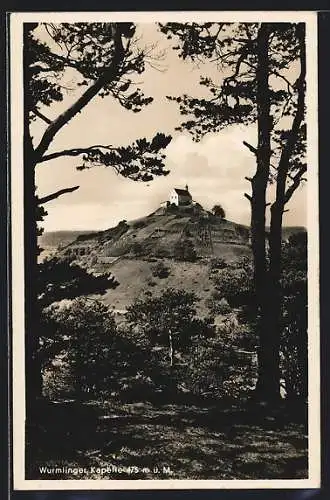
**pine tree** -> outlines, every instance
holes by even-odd
[[[138,49],[134,41],[136,26],[131,23],[116,23],[34,24],[24,23],[23,69],[24,83],[24,191],[25,212],[24,216],[25,238],[25,266],[26,322],[25,335],[26,357],[26,380],[27,402],[32,404],[35,399],[41,395],[41,372],[37,354],[39,341],[38,334],[38,325],[40,313],[37,297],[37,259],[38,251],[37,238],[38,234],[37,221],[45,215],[44,204],[65,194],[75,191],[80,186],[66,187],[41,198],[36,197],[35,174],[36,166],[63,157],[72,157],[81,160],[77,168],[83,169],[102,164],[115,169],[119,174],[136,181],[148,181],[159,175],[166,175],[163,151],[172,138],[159,132],[150,140],[142,138],[127,146],[115,146],[110,144],[81,147],[52,152],[49,150],[56,135],[90,103],[96,96],[115,99],[124,109],[138,112],[145,106],[152,102],[152,98],[143,95],[141,89],[134,89],[130,74],[142,74],[145,68],[146,51]],[[60,83],[68,70],[73,70],[80,79],[76,85],[85,89],[67,109],[59,114],[55,119],[50,119],[47,115],[48,108],[63,100],[63,89]],[[35,120],[41,120],[46,126],[39,143],[35,144],[31,132],[31,123]]]
[[[197,142],[208,132],[215,133],[234,124],[257,124],[258,136],[256,145],[243,143],[255,157],[256,167],[254,177],[246,178],[251,184],[252,194],[245,194],[251,205],[251,237],[254,262],[254,285],[256,301],[255,313],[259,327],[259,376],[256,391],[257,399],[276,401],[280,396],[279,347],[282,299],[280,289],[282,221],[286,205],[302,182],[307,168],[305,159],[306,139],[305,108],[305,78],[306,74],[305,23],[208,23],[200,24],[194,23],[170,23],[159,26],[168,38],[178,39],[179,43],[175,48],[180,58],[198,61],[209,60],[215,63],[219,71],[219,78],[216,82],[204,75],[199,82],[209,91],[210,98],[196,98],[186,95],[168,98],[178,102],[182,115],[189,117],[178,129],[189,131]],[[268,187],[271,182],[276,184],[275,199],[270,208],[271,222],[269,241],[269,264],[266,252],[266,230],[265,225]]]

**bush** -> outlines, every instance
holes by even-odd
[[[225,259],[221,257],[216,257],[211,259],[210,266],[211,270],[219,270],[223,269],[227,267],[227,263]]]
[[[182,369],[182,377],[184,380],[184,385],[195,394],[211,396],[213,398],[226,398],[232,400],[247,398],[254,386],[257,375],[257,368],[253,351],[248,351],[244,349],[246,345],[246,337],[250,335],[249,329],[237,326],[229,331],[225,328],[220,329],[215,337],[200,339],[194,342],[190,349],[189,356],[185,361],[184,369]]]
[[[180,261],[188,261],[192,262],[196,261],[197,257],[196,251],[192,241],[189,239],[180,239],[175,243],[174,248],[174,258]]]
[[[83,298],[79,298],[64,306],[56,305],[51,306],[43,311],[42,324],[43,328],[42,343],[40,351],[45,366],[50,368],[58,357],[62,357],[62,366],[68,367],[71,375],[76,393],[82,395],[87,393],[96,392],[105,388],[110,375],[110,368],[114,355],[114,351],[117,329],[112,311],[100,301]]]
[[[154,256],[158,258],[165,258],[170,257],[170,253],[169,249],[163,246],[161,246],[157,248],[153,251]]]
[[[253,303],[253,273],[251,265],[247,267],[229,267],[219,270],[216,275],[212,279],[218,294],[219,298],[225,298],[231,307],[247,306]]]
[[[226,216],[224,208],[221,205],[217,204],[219,205],[214,205],[212,209],[212,213],[216,216],[222,219],[224,219]]]
[[[135,256],[140,256],[144,255],[145,251],[141,243],[137,242],[133,242],[133,243],[130,250],[132,254],[137,255]]]
[[[288,398],[307,398],[308,392],[308,346],[307,323],[307,232],[300,232],[290,236],[289,241],[283,245],[282,260],[283,269],[281,282],[283,298],[282,331],[280,349],[282,374],[285,381],[285,389]]]
[[[161,279],[167,278],[169,276],[170,272],[169,268],[162,262],[160,261],[153,267],[152,271],[152,275]]]
[[[147,336],[153,345],[166,346],[172,352],[173,356],[177,352],[182,352],[186,350],[191,342],[193,336],[208,335],[212,329],[206,322],[199,319],[196,315],[196,306],[197,298],[195,294],[178,289],[168,288],[160,295],[144,299],[138,299],[128,308],[126,317],[132,327],[137,329],[143,335]]]
[[[211,293],[211,298],[206,301],[206,304],[209,309],[211,314],[214,316],[220,315],[224,315],[228,314],[231,310],[231,308],[228,302],[225,298],[220,296],[219,292],[215,291]]]

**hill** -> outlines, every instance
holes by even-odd
[[[74,233],[55,235],[51,241],[57,241],[61,236],[61,248],[57,250],[58,255],[69,257],[93,273],[111,272],[121,284],[114,290],[109,290],[103,299],[117,311],[124,311],[129,304],[142,294],[148,291],[156,294],[166,287],[182,288],[195,291],[201,300],[201,309],[206,307],[205,303],[210,296],[212,290],[211,273],[211,260],[219,258],[224,259],[227,263],[236,261],[243,257],[251,257],[250,238],[249,228],[214,215],[198,205],[161,208],[145,217],[130,221],[121,220],[117,226],[103,231],[81,233],[72,241]],[[155,274],[155,266],[161,262],[166,267],[168,276],[160,278]],[[285,239],[297,229],[286,228]]]
[[[128,222],[123,220],[115,227],[97,233],[81,234],[73,241],[62,247],[60,253],[75,259],[83,265],[96,272],[102,272],[120,258],[137,258],[141,259],[154,258],[177,258],[178,246],[193,248],[197,258],[223,257],[229,260],[234,260],[241,256],[250,254],[249,241],[249,229],[245,226],[218,217],[198,206],[162,208],[143,218]]]

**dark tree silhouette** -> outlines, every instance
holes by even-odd
[[[26,358],[26,382],[27,402],[32,404],[35,399],[41,395],[41,372],[37,354],[39,341],[37,332],[40,313],[37,297],[37,221],[46,214],[42,205],[64,194],[75,191],[79,186],[65,187],[40,199],[35,195],[35,167],[41,168],[44,163],[62,157],[71,157],[79,159],[78,169],[90,168],[95,165],[105,165],[113,168],[120,174],[133,180],[148,181],[155,176],[168,174],[164,167],[162,149],[167,146],[171,138],[158,132],[151,140],[142,138],[127,146],[116,146],[109,144],[84,147],[76,146],[72,148],[54,152],[49,150],[56,135],[96,97],[113,97],[124,109],[138,112],[146,105],[152,102],[152,98],[144,96],[140,88],[135,88],[130,75],[140,74],[144,71],[148,50],[138,49],[134,42],[135,24],[129,23],[24,24],[23,70],[24,74],[24,141],[25,263],[26,321],[25,336]],[[74,71],[79,80],[75,89],[87,87],[66,110],[62,112],[54,119],[49,117],[47,109],[55,103],[63,100],[63,87],[60,83],[67,70]],[[44,133],[38,143],[32,138],[30,125],[32,120],[41,120],[45,125]],[[51,43],[42,42],[38,33],[41,29]]]
[[[224,219],[226,215],[225,212],[224,208],[219,204],[215,204],[212,209],[212,213],[216,216],[220,217],[220,218]]]
[[[251,236],[254,261],[254,282],[256,302],[255,316],[259,318],[259,374],[256,397],[270,402],[279,400],[280,394],[279,348],[282,298],[280,289],[282,222],[285,207],[302,181],[307,168],[305,161],[306,126],[304,121],[306,60],[305,51],[305,24],[301,23],[202,23],[169,23],[160,27],[169,38],[176,37],[180,42],[175,48],[183,59],[190,58],[194,60],[211,59],[219,68],[219,82],[214,82],[210,77],[201,77],[200,83],[210,91],[210,99],[185,96],[168,98],[178,103],[182,114],[189,117],[178,129],[191,131],[195,140],[200,140],[207,132],[215,132],[234,124],[257,124],[258,136],[256,145],[243,143],[256,158],[256,170],[253,178],[245,178],[251,183],[252,194],[245,194],[251,205]],[[267,188],[270,181],[276,183],[276,195],[271,207],[271,223],[269,241],[269,265],[267,261],[265,224],[267,201]]]

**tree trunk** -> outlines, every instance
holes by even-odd
[[[269,68],[269,56],[268,52],[270,31],[268,25],[263,23],[259,28],[257,40],[257,54],[258,60],[256,74],[257,91],[258,133],[257,160],[257,169],[252,181],[251,218],[251,236],[254,261],[254,280],[256,307],[256,314],[258,321],[259,348],[258,355],[258,378],[255,395],[258,400],[270,401],[279,397],[279,384],[278,361],[272,340],[274,331],[269,331],[267,319],[271,306],[269,294],[269,282],[267,274],[265,217],[266,207],[266,194],[269,177],[271,150],[271,138],[272,120],[270,113]]]
[[[37,205],[35,193],[35,166],[34,151],[32,141],[29,130],[29,111],[31,108],[28,84],[29,80],[27,54],[27,37],[31,26],[24,24],[23,74],[24,80],[24,182],[24,251],[25,319],[25,366],[27,419],[29,420],[31,416],[31,410],[35,408],[34,404],[38,398],[42,395],[42,380],[41,365],[38,354],[39,342],[39,322],[40,314],[37,299],[37,256],[38,256],[36,215]]]
[[[277,173],[276,188],[276,198],[271,208],[271,218],[269,242],[269,262],[268,285],[264,294],[265,300],[261,329],[264,340],[261,347],[264,368],[259,375],[259,388],[269,400],[275,400],[280,398],[279,386],[280,376],[280,361],[279,356],[281,332],[282,304],[281,281],[282,239],[282,223],[285,204],[287,200],[286,185],[291,159],[304,115],[305,97],[305,77],[306,71],[305,48],[305,31],[302,23],[296,27],[300,48],[300,56],[301,68],[299,77],[296,83],[298,94],[297,109],[287,141],[283,147]]]
[[[173,366],[173,341],[172,332],[170,328],[169,330],[169,353],[170,367],[172,370]]]
[[[254,280],[257,310],[259,310],[262,306],[264,290],[266,269],[265,228],[266,192],[268,182],[270,157],[271,152],[270,145],[270,132],[271,128],[270,107],[269,87],[268,82],[268,44],[269,34],[267,25],[262,24],[258,33],[258,67],[256,73],[257,84],[258,130],[257,165],[256,172],[252,180],[251,219],[251,240],[254,259]]]
[[[278,209],[274,210],[272,206],[271,217],[271,223],[269,239],[269,269],[267,279],[267,286],[264,291],[264,300],[260,327],[261,329],[260,356],[258,389],[263,400],[273,402],[280,400],[280,361],[279,357],[281,322],[281,313],[282,305],[280,284],[281,266],[281,246],[282,242],[281,233],[283,210]]]

